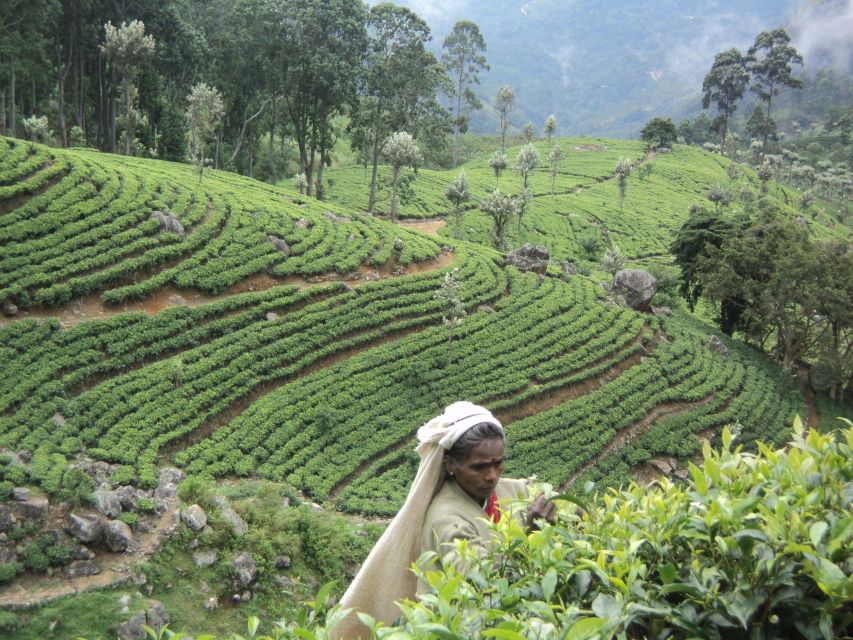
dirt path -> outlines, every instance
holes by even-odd
[[[162,287],[145,299],[117,305],[107,305],[100,299],[100,292],[91,294],[58,309],[38,309],[22,310],[12,318],[0,315],[0,326],[14,320],[29,319],[40,320],[58,318],[63,328],[72,327],[86,320],[103,319],[127,312],[142,312],[152,316],[167,308],[183,305],[194,307],[224,299],[233,295],[246,292],[261,292],[277,286],[294,285],[305,288],[324,282],[346,280],[347,276],[336,273],[329,273],[309,278],[298,276],[276,278],[266,273],[261,273],[247,278],[234,285],[221,294],[213,295],[192,289],[180,289],[169,285]],[[347,280],[354,288],[369,281],[419,273],[448,267],[456,257],[452,252],[442,252],[436,259],[400,266],[393,260],[381,267],[362,265],[359,270],[358,279]]]
[[[155,551],[159,550],[174,528],[177,509],[177,498],[172,498],[164,501],[166,508],[154,524],[151,531],[147,533],[134,533],[135,549],[127,553],[99,553],[94,561],[100,566],[100,572],[94,575],[72,578],[57,575],[49,578],[42,576],[28,575],[15,581],[12,585],[0,590],[0,608],[11,609],[25,609],[44,604],[61,597],[114,586],[130,581],[134,576],[134,570],[137,565],[150,557]]]
[[[442,218],[433,218],[431,219],[405,220],[400,222],[401,225],[409,229],[413,229],[433,236],[439,236],[438,231],[443,227],[447,225],[446,219]]]

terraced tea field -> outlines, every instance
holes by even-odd
[[[60,492],[70,463],[79,455],[112,463],[115,482],[155,487],[159,465],[176,464],[194,475],[217,478],[252,475],[289,482],[313,498],[349,512],[387,516],[400,505],[417,464],[412,441],[418,426],[459,397],[487,405],[506,423],[511,443],[507,474],[530,475],[563,487],[588,480],[616,484],[660,455],[684,462],[726,424],[738,423],[742,440],[786,441],[793,414],[807,412],[799,387],[756,352],[726,339],[727,357],[707,343],[712,329],[682,311],[667,319],[609,304],[595,279],[519,273],[487,245],[487,220],[474,208],[466,212],[461,240],[446,226],[440,239],[360,213],[360,169],[333,170],[332,202],[324,203],[232,174],[209,171],[200,184],[190,166],[77,151],[61,151],[0,138],[0,300],[17,303],[22,313],[0,325],[0,447],[33,452],[31,479],[49,493]],[[534,199],[517,238],[545,243],[559,259],[576,257],[579,235],[604,228],[632,258],[663,255],[690,203],[727,175],[722,162],[700,151],[680,148],[665,156],[645,157],[637,141],[560,141],[567,153],[552,197],[547,166],[534,173]],[[418,199],[403,210],[412,217],[447,214],[442,190],[457,173],[421,171],[413,185]],[[457,268],[466,315],[450,343],[436,294],[449,268]],[[632,176],[622,215],[610,173],[619,155],[654,166],[646,177]],[[466,166],[476,200],[492,188],[494,177],[484,160]],[[70,319],[81,305],[100,309],[96,319]],[[519,180],[508,171],[500,180],[508,188]]]

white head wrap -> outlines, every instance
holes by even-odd
[[[404,504],[373,548],[341,600],[342,606],[366,613],[390,625],[401,613],[395,602],[405,599],[414,600],[418,581],[410,568],[420,554],[420,535],[427,509],[444,480],[444,454],[464,433],[477,424],[490,423],[503,430],[500,422],[486,409],[467,401],[459,401],[448,406],[443,414],[431,420],[417,430],[419,444],[416,450],[421,459],[418,471]],[[333,635],[338,638],[354,638],[369,637],[369,632],[355,615],[351,614],[334,628]]]

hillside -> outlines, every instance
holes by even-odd
[[[331,509],[369,516],[393,514],[401,503],[417,462],[412,445],[416,428],[451,402],[462,397],[486,405],[506,424],[511,445],[506,474],[537,477],[560,488],[578,487],[590,479],[602,486],[659,474],[662,467],[682,476],[705,438],[715,438],[725,424],[738,424],[741,442],[785,443],[795,413],[817,424],[797,383],[758,352],[723,337],[724,350],[709,343],[713,328],[677,307],[671,317],[637,313],[607,301],[594,262],[579,258],[579,237],[592,232],[616,240],[630,259],[665,262],[668,245],[690,206],[717,182],[727,181],[726,161],[689,147],[647,157],[635,141],[560,139],[566,153],[552,197],[547,167],[539,168],[533,179],[534,200],[511,244],[529,240],[547,245],[557,260],[574,259],[590,276],[565,277],[555,264],[544,278],[505,266],[503,256],[487,246],[488,221],[474,207],[465,213],[461,240],[443,226],[440,239],[360,213],[361,169],[335,169],[328,204],[228,173],[206,172],[201,182],[189,166],[73,150],[63,151],[0,138],[0,300],[20,306],[17,316],[0,323],[0,449],[29,452],[33,460],[3,480],[59,500],[78,488],[78,457],[108,464],[105,482],[150,491],[159,485],[161,467],[176,464],[193,477],[226,480],[242,477],[284,482]],[[403,210],[414,219],[446,214],[443,188],[457,173],[422,171],[412,184],[416,197]],[[448,269],[458,269],[466,315],[450,343],[436,294]],[[615,159],[624,155],[652,169],[633,173],[622,212],[611,176]],[[494,177],[483,158],[466,165],[476,199],[492,188]],[[807,223],[818,237],[846,237],[846,230],[818,211]],[[792,216],[783,187],[774,185],[770,195]],[[510,191],[519,179],[508,170],[500,181]]]

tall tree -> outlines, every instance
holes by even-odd
[[[550,114],[546,119],[543,128],[543,132],[546,136],[547,142],[550,147],[551,138],[555,133],[557,129],[557,122],[555,114]]]
[[[482,211],[492,218],[493,224],[493,240],[496,247],[500,250],[506,250],[507,246],[506,233],[506,228],[511,218],[517,214],[517,199],[512,196],[503,194],[497,189],[492,192],[489,197],[479,203]]]
[[[153,37],[145,34],[145,25],[141,21],[133,20],[129,24],[123,22],[118,28],[110,23],[104,24],[105,40],[102,49],[107,59],[111,61],[121,80],[121,96],[124,154],[131,155],[131,148],[135,141],[135,131],[140,115],[136,108],[138,92],[135,82],[140,66],[149,60],[154,55],[155,45]]]
[[[563,156],[562,150],[557,143],[552,150],[548,154],[548,160],[550,165],[551,187],[551,194],[553,197],[555,190],[555,182],[557,174],[559,170],[559,166]]]
[[[704,78],[703,87],[704,94],[702,104],[704,108],[708,108],[713,101],[721,114],[722,122],[721,149],[724,154],[729,118],[736,109],[737,103],[742,97],[749,85],[750,77],[746,67],[746,59],[737,48],[731,48],[716,55],[715,60],[709,72]]]
[[[199,83],[193,87],[187,98],[188,105],[186,117],[189,124],[192,136],[193,155],[199,171],[199,182],[201,182],[205,163],[205,149],[208,142],[212,137],[222,118],[224,111],[221,95],[215,87],[209,87],[204,83]]]
[[[438,104],[437,93],[448,81],[446,74],[426,45],[431,38],[429,28],[423,20],[407,8],[385,3],[372,7],[368,16],[368,38],[367,55],[360,83],[358,107],[353,113],[349,127],[353,147],[360,150],[371,165],[371,179],[367,211],[374,213],[376,203],[378,165],[383,145],[392,132],[405,130],[417,133],[435,116],[448,118],[447,112]]]
[[[538,151],[532,143],[529,143],[522,147],[517,155],[515,169],[522,175],[522,189],[517,203],[516,212],[518,220],[518,230],[521,231],[521,227],[522,219],[528,205],[532,198],[529,186],[529,180],[530,174],[540,163],[540,157]]]
[[[505,140],[506,132],[509,126],[509,115],[515,109],[516,101],[516,94],[514,88],[509,85],[503,85],[498,90],[495,101],[495,107],[498,112],[499,116],[501,139],[501,153],[505,152]]]
[[[619,194],[620,206],[620,215],[623,211],[623,206],[627,188],[627,180],[633,170],[633,166],[629,158],[620,157],[617,161],[614,172],[614,176],[616,180]]]
[[[470,194],[467,179],[464,170],[461,170],[457,178],[446,188],[445,197],[453,203],[454,207],[455,226],[454,227],[454,237],[460,237],[461,217],[460,212],[460,208],[463,203],[470,199]]]
[[[803,86],[803,81],[793,75],[793,64],[803,65],[803,58],[790,43],[790,37],[785,29],[781,28],[770,31],[765,31],[759,34],[747,55],[748,69],[753,79],[751,90],[757,94],[762,101],[766,102],[766,120],[768,124],[765,129],[762,147],[766,150],[770,130],[772,97],[777,95],[782,86],[798,88]]]
[[[489,67],[483,54],[486,49],[486,44],[477,25],[470,21],[459,21],[454,26],[451,32],[444,41],[441,61],[448,73],[453,78],[454,84],[450,95],[456,99],[455,111],[453,165],[457,167],[458,159],[459,138],[463,130],[467,128],[467,114],[469,110],[481,108],[481,103],[472,90],[470,85],[479,84],[479,75],[481,71],[488,71]]]
[[[390,211],[391,220],[395,222],[397,215],[397,194],[400,172],[405,165],[416,168],[422,160],[421,152],[410,134],[402,131],[391,135],[385,144],[383,152],[392,170],[392,187]]]

